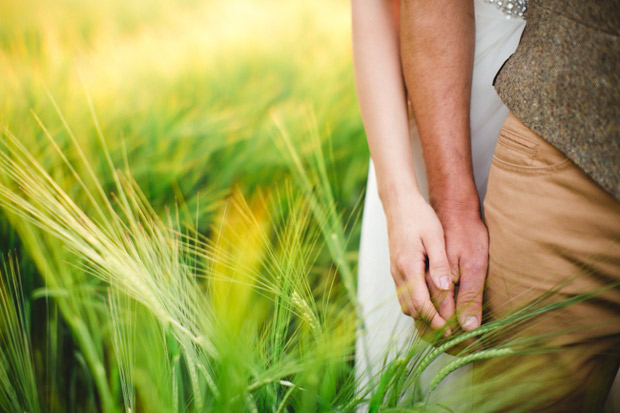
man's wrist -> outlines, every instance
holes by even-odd
[[[436,209],[441,209],[460,210],[464,211],[469,210],[474,210],[478,211],[480,207],[480,203],[477,192],[470,194],[461,194],[459,195],[453,194],[441,196],[431,195],[431,205]]]
[[[459,211],[468,211],[480,213],[480,203],[478,194],[472,179],[472,181],[464,180],[459,187],[455,185],[451,187],[445,186],[441,188],[433,187],[429,188],[430,196],[430,203],[436,211],[446,210]]]
[[[479,209],[479,199],[474,180],[471,156],[468,148],[450,145],[437,148],[433,151],[427,151],[428,157],[426,164],[429,188],[429,201],[434,208],[446,207],[462,209]],[[462,134],[454,138],[459,141],[468,141],[470,136]],[[441,142],[440,138],[435,142]]]

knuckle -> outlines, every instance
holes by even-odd
[[[418,297],[413,297],[411,301],[411,303],[416,312],[420,314],[424,312],[424,309],[426,304],[425,300],[422,299]]]
[[[458,300],[462,305],[473,304],[478,304],[482,302],[482,294],[475,290],[460,290]]]
[[[396,258],[395,263],[395,267],[397,271],[401,273],[408,273],[413,264],[413,260],[407,255],[401,255]]]
[[[463,273],[468,274],[471,278],[471,276],[476,277],[480,276],[486,273],[486,269],[487,267],[486,263],[479,260],[469,261],[464,263],[462,267]]]
[[[450,265],[446,262],[439,262],[441,263],[436,263],[429,265],[429,271],[434,274],[437,273],[435,274],[447,273],[445,274],[451,273],[451,269]]]

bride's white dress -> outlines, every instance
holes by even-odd
[[[416,333],[412,319],[402,314],[390,272],[387,227],[385,216],[378,195],[374,167],[371,161],[369,171],[362,226],[358,273],[358,295],[365,327],[361,333],[357,343],[356,360],[357,377],[361,384],[372,382],[384,365],[386,353],[392,356],[407,345]],[[479,195],[483,199],[485,194],[488,175],[497,136],[503,122],[509,113],[497,95],[492,84],[495,75],[505,61],[517,47],[525,22],[518,18],[509,19],[496,7],[481,0],[475,0],[476,35],[471,108],[471,132],[472,152],[475,180]],[[412,141],[415,169],[421,191],[427,197],[427,187],[425,167],[419,140],[413,123]],[[421,383],[428,383],[436,370],[452,358],[448,355],[443,355],[429,368]],[[440,387],[455,385],[454,380],[469,380],[469,370],[465,368],[450,375]]]
[[[374,168],[371,161],[369,171],[362,226],[358,273],[358,297],[364,322],[364,326],[358,339],[356,351],[356,372],[360,388],[374,381],[389,358],[406,347],[416,333],[412,319],[402,314],[390,272],[387,227],[385,216],[378,196]],[[493,79],[502,65],[517,47],[525,22],[519,18],[509,19],[493,5],[481,0],[474,0],[476,29],[475,54],[472,87],[471,114],[471,142],[475,181],[480,198],[484,199],[489,170],[497,136],[503,122],[508,114],[508,110],[499,99],[492,85]],[[471,381],[470,369],[466,367],[456,371],[446,378],[434,393],[441,403],[449,406],[456,411],[467,411],[471,406],[461,400],[450,400],[448,396],[453,393],[450,389],[460,388]],[[421,191],[428,198],[425,167],[419,140],[412,123],[412,142],[416,173]],[[432,364],[421,378],[421,385],[426,387],[438,370],[454,357],[444,354]],[[620,381],[616,379],[605,411],[620,411]]]

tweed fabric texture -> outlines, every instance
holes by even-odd
[[[495,80],[495,87],[500,97],[512,112],[527,126],[561,151],[581,168],[597,183],[620,201],[620,0],[530,0],[527,23],[517,50],[501,69]]]

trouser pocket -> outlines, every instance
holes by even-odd
[[[493,163],[500,168],[507,169],[517,172],[527,174],[542,174],[561,169],[569,165],[570,161],[565,155],[524,125],[516,116],[511,113],[503,125],[500,131],[493,159]]]

